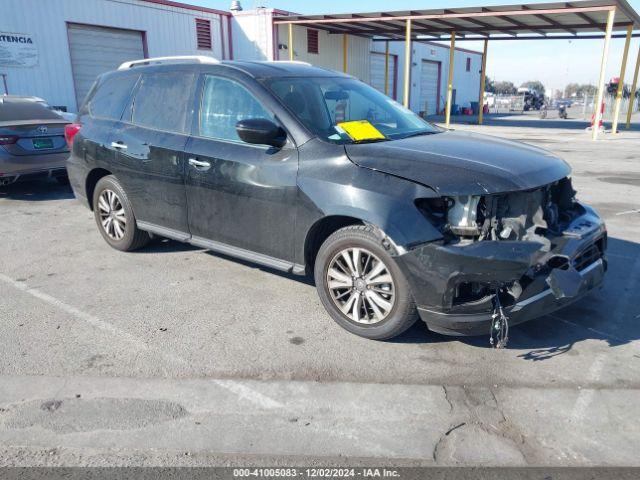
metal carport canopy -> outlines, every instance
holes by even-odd
[[[293,25],[306,26],[328,31],[333,34],[342,34],[344,39],[344,63],[346,67],[347,35],[354,35],[383,40],[407,40],[406,56],[411,57],[410,41],[423,39],[438,40],[450,40],[452,58],[456,38],[485,41],[485,56],[487,40],[514,39],[553,39],[559,37],[580,39],[581,35],[593,39],[595,33],[600,33],[605,40],[605,47],[601,64],[600,94],[603,94],[604,72],[610,39],[614,31],[625,30],[627,41],[625,47],[627,52],[634,29],[640,27],[640,15],[624,0],[588,0],[582,1],[439,9],[361,13],[276,16],[273,24],[289,24],[289,46],[293,43]],[[408,105],[408,75],[405,75],[405,105]],[[448,100],[446,112],[447,125],[451,106]],[[599,108],[595,108],[596,124],[600,117]],[[289,50],[290,60],[295,59],[292,46]],[[404,63],[408,73],[408,62]],[[450,78],[448,89],[452,87]],[[597,132],[594,127],[594,139]]]

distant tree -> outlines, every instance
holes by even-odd
[[[499,94],[513,94],[517,93],[517,89],[513,83],[509,81],[494,81],[493,84],[494,93]]]
[[[578,97],[582,97],[586,95],[594,95],[597,89],[595,85],[587,84],[569,83],[565,88],[565,95],[568,97],[576,96]]]
[[[528,88],[537,91],[540,95],[544,96],[545,94],[545,88],[541,81],[535,80],[537,81],[528,81],[521,84],[521,87],[526,88]]]
[[[485,79],[485,92],[493,93],[497,93],[495,91],[495,88],[493,80],[488,76],[486,76]]]
[[[570,83],[565,87],[564,92],[567,97],[578,96],[578,92],[580,91],[580,84],[576,83]]]

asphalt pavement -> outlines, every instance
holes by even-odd
[[[311,280],[285,274],[171,241],[157,241],[137,253],[123,253],[109,248],[98,233],[91,213],[77,202],[68,188],[46,181],[0,187],[0,319],[0,465],[144,465],[277,464],[534,465],[640,465],[640,309],[638,299],[640,288],[640,132],[628,132],[593,143],[583,130],[501,126],[455,126],[524,141],[552,150],[570,162],[579,199],[594,206],[606,220],[609,232],[609,268],[604,287],[578,303],[543,318],[512,328],[507,350],[491,350],[487,337],[453,338],[430,333],[421,322],[397,339],[380,343],[359,338],[338,327],[323,310]]]

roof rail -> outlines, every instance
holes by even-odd
[[[205,64],[219,64],[221,61],[209,56],[196,55],[192,56],[172,56],[148,58],[144,59],[129,61],[122,63],[118,68],[118,70],[124,70],[140,65],[163,64],[167,64],[185,62],[193,62]]]
[[[282,63],[295,64],[309,66],[313,66],[311,63],[303,61],[293,60],[275,60],[271,61],[263,61],[259,63]]]

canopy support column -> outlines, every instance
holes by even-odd
[[[596,101],[594,107],[594,120],[592,128],[592,139],[597,140],[600,122],[602,118],[601,104],[603,103],[604,94],[606,67],[611,38],[615,16],[615,8],[608,11],[606,31],[605,36],[605,40],[601,62],[600,74],[598,83],[598,87]]]
[[[294,60],[294,56],[293,37],[293,24],[289,23],[288,26],[288,46],[289,60],[292,61]]]
[[[627,32],[623,54],[618,86],[616,94],[614,113],[612,128],[612,134],[616,134],[618,127],[618,119],[620,112],[624,87],[624,81],[628,56],[633,30],[633,25],[629,25],[627,28]]]
[[[389,50],[390,46],[389,45],[389,41],[385,41],[385,60],[384,87],[384,92],[388,97],[389,91]]]
[[[449,128],[450,124],[451,108],[453,85],[454,65],[455,43],[455,31],[451,32],[450,48],[448,77],[447,92],[446,108],[445,113],[445,127]]]
[[[484,44],[482,60],[481,75],[480,83],[479,100],[478,125],[482,125],[483,121],[484,94],[486,83],[486,67],[487,57],[488,43],[488,39],[484,39]]]
[[[345,34],[343,34],[343,72],[347,74],[348,66],[348,36],[345,32]]]
[[[629,105],[627,113],[626,122],[626,129],[630,129],[631,119],[632,114],[634,106],[637,101],[635,97],[636,90],[638,85],[638,76],[640,68],[640,48],[639,46],[635,69],[632,84],[630,95]]]
[[[412,52],[412,39],[411,37],[412,23],[410,19],[407,19],[406,22],[405,45],[405,50],[404,73],[403,105],[407,108],[409,108],[410,98],[410,92]]]

